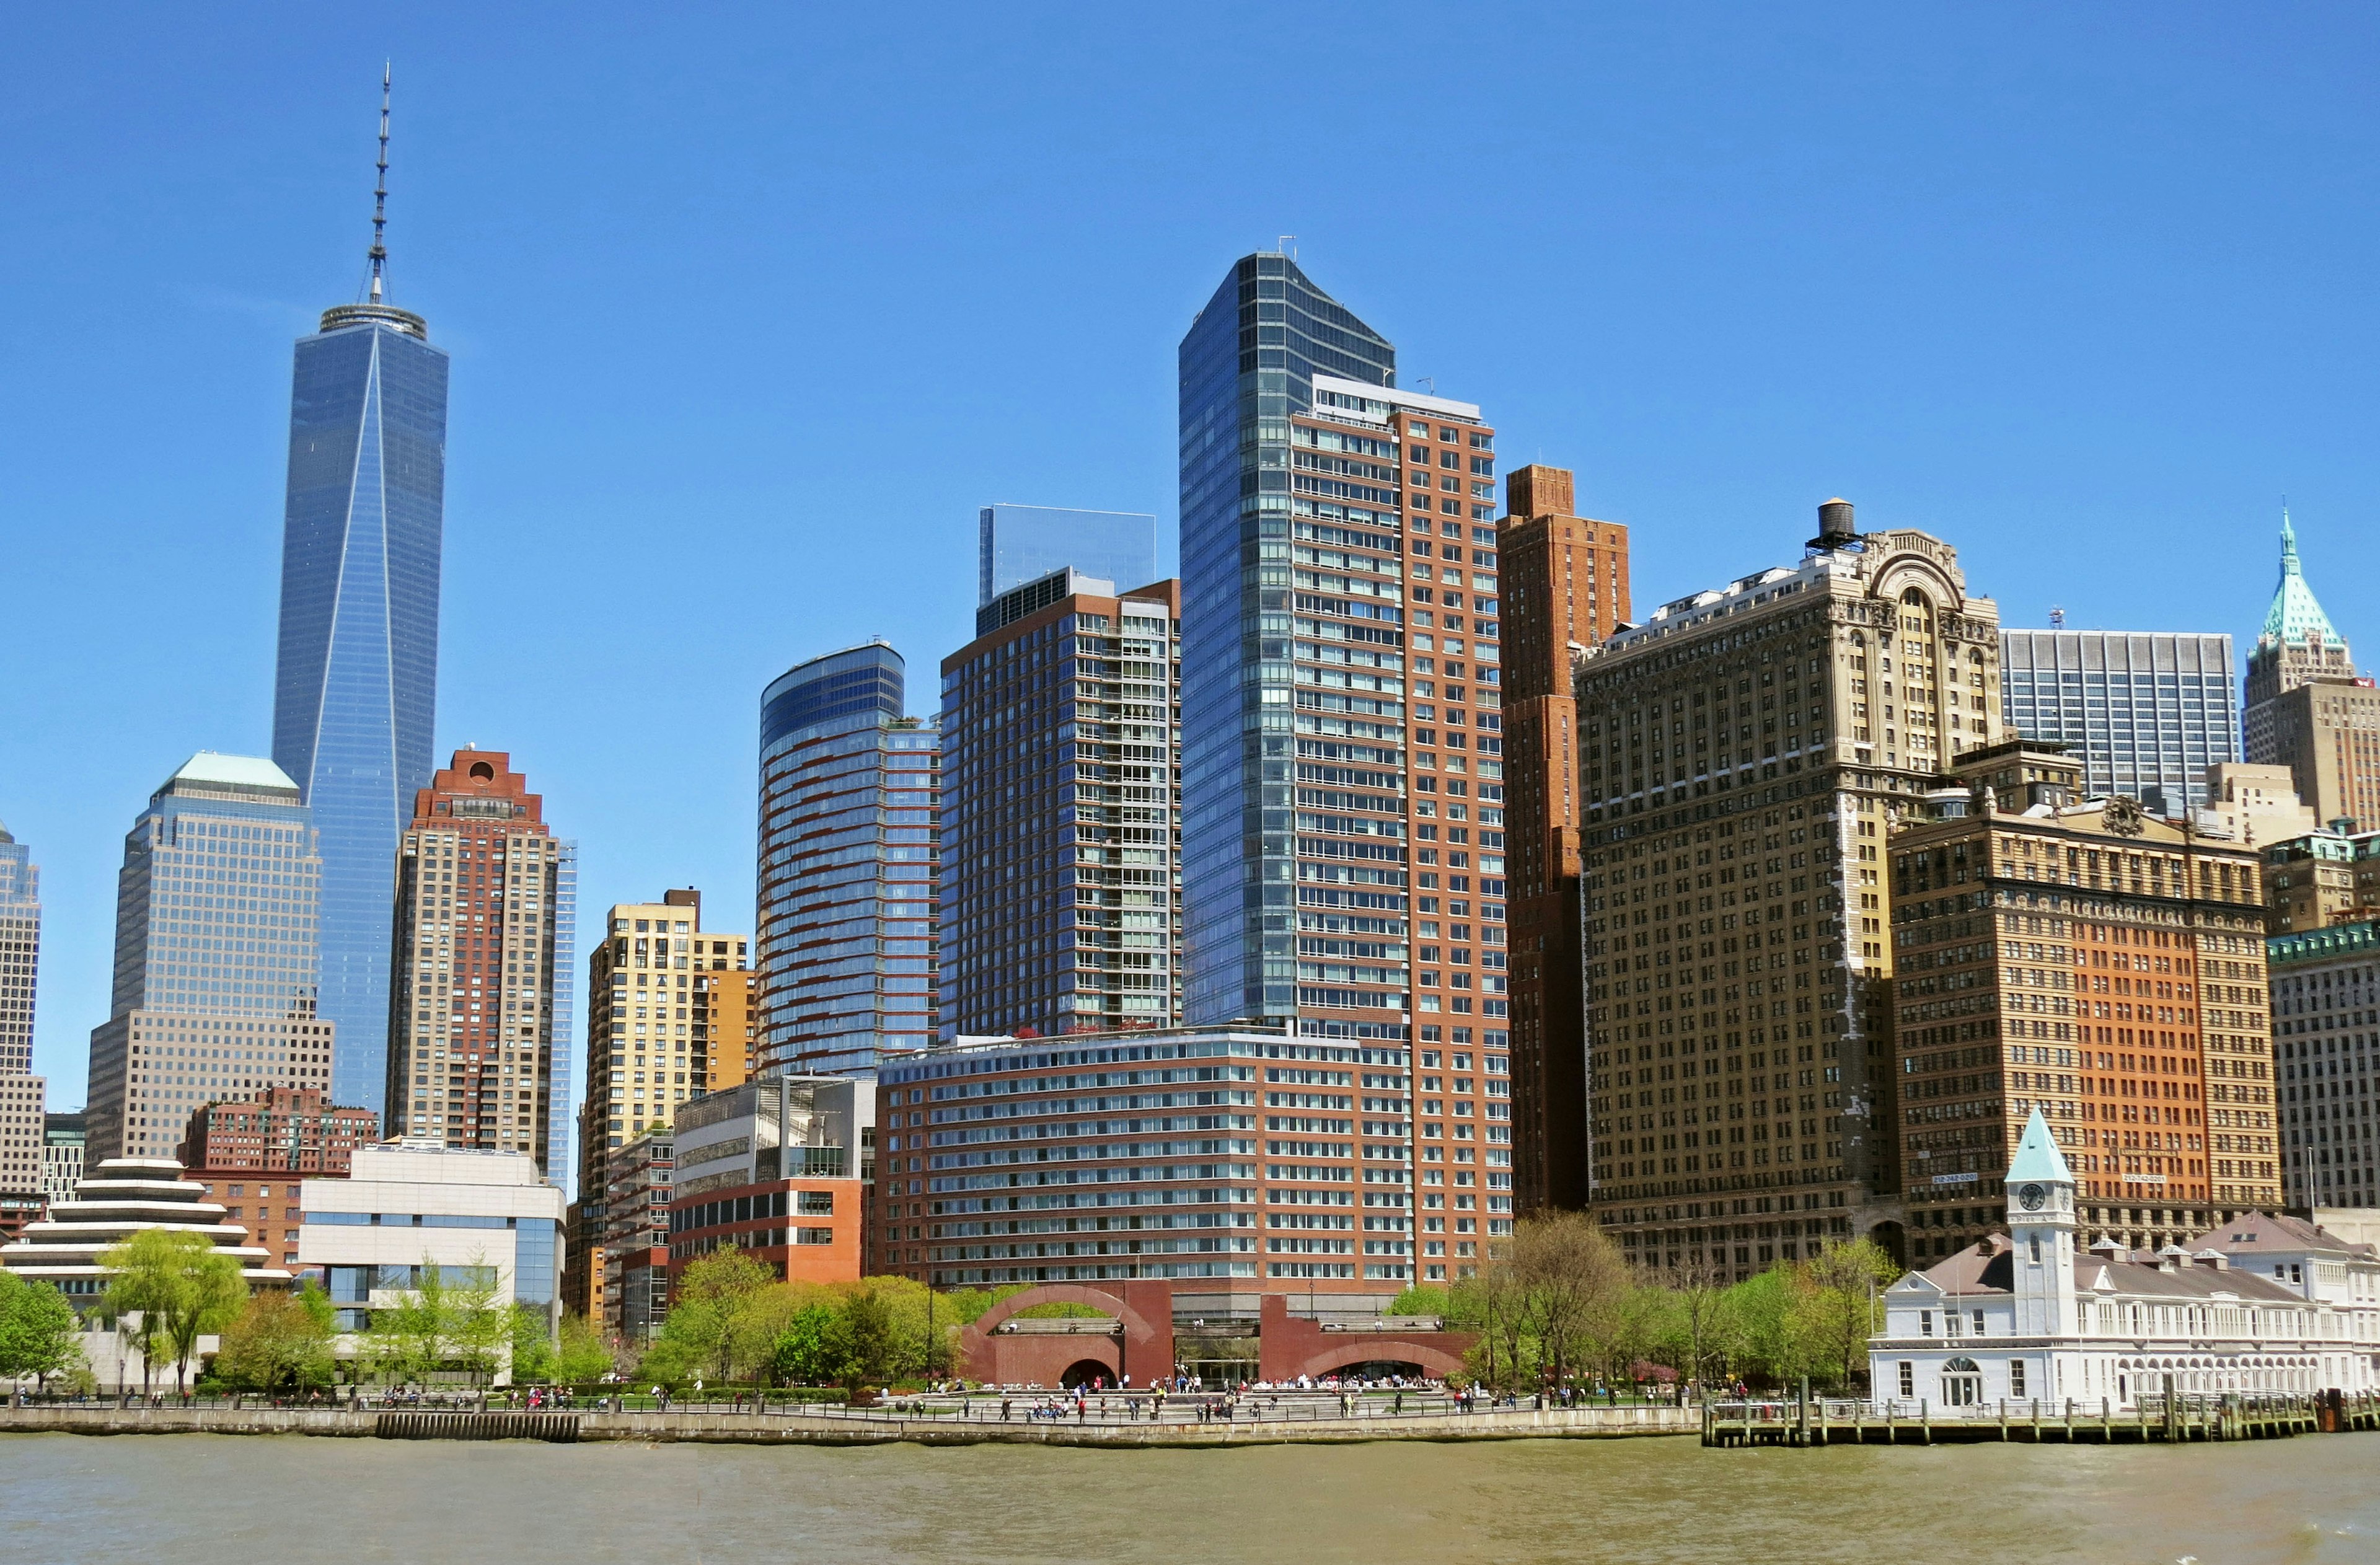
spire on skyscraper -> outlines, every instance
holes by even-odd
[[[373,240],[368,254],[370,271],[369,303],[382,303],[384,264],[386,257],[384,239],[386,186],[390,115],[391,63],[384,60],[382,105],[380,113]]]
[[[2338,644],[2343,640],[2319,604],[2304,578],[2294,531],[2288,509],[2284,503],[2281,533],[2280,578],[2258,639],[2259,647],[2289,645],[2305,646],[2312,643]]]

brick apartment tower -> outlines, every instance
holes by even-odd
[[[540,795],[529,793],[504,753],[465,748],[420,791],[399,846],[388,1041],[387,1123],[390,1135],[435,1136],[450,1146],[529,1152],[546,1179],[555,1180],[567,1147],[568,1004],[575,899],[575,843],[556,840],[542,819]]]
[[[1498,528],[1504,604],[1506,775],[1511,869],[1510,933],[1516,1206],[1520,1211],[1587,1206],[1590,1172],[1579,882],[1581,805],[1573,770],[1577,752],[1573,664],[1610,635],[1630,614],[1629,536],[1626,528],[1577,516],[1571,471],[1532,464],[1506,475],[1508,514]]]

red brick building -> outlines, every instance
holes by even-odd
[[[674,1201],[670,1207],[669,1263],[673,1284],[691,1262],[732,1245],[773,1269],[783,1281],[824,1283],[856,1281],[860,1275],[860,1233],[864,1217],[862,1187],[858,1179],[796,1177],[713,1190]]]
[[[177,1157],[187,1169],[227,1174],[254,1173],[346,1178],[354,1148],[378,1140],[377,1117],[368,1109],[334,1107],[318,1088],[277,1086],[261,1089],[250,1098],[210,1102],[192,1115]]]
[[[1572,668],[1577,653],[1606,639],[1630,615],[1629,535],[1623,527],[1576,516],[1571,471],[1528,465],[1506,475],[1507,509],[1498,532],[1503,582],[1505,763],[1510,844],[1511,1023],[1517,1202],[1521,1210],[1587,1206],[1589,1183],[1586,1061],[1582,977],[1579,831],[1584,809],[1574,773],[1578,747]]]

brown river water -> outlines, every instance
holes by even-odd
[[[2380,1435],[2351,1435],[2208,1447],[1962,1447],[1707,1452],[1689,1438],[1114,1451],[1016,1447],[856,1449],[425,1443],[290,1438],[12,1436],[0,1438],[0,1562],[47,1562],[500,1561],[506,1565],[759,1561],[931,1561],[965,1565],[1087,1561],[1298,1565],[1565,1561],[1724,1562],[1876,1561],[1902,1565],[2179,1562],[2380,1563]]]

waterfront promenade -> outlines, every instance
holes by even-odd
[[[1261,1407],[1245,1402],[1232,1418],[1127,1416],[1120,1405],[1075,1418],[1027,1418],[1026,1399],[1013,1398],[1010,1418],[1000,1418],[1000,1398],[977,1396],[970,1404],[956,1399],[915,1401],[897,1408],[853,1409],[810,1404],[759,1413],[716,1410],[530,1412],[207,1406],[152,1408],[67,1403],[0,1408],[0,1433],[291,1435],[366,1438],[673,1443],[837,1445],[995,1443],[1133,1449],[1419,1440],[1442,1441],[1695,1436],[1701,1432],[1700,1413],[1692,1407],[1636,1406],[1457,1412],[1442,1401],[1394,1413],[1384,1403],[1344,1417],[1335,1398],[1288,1399]]]

